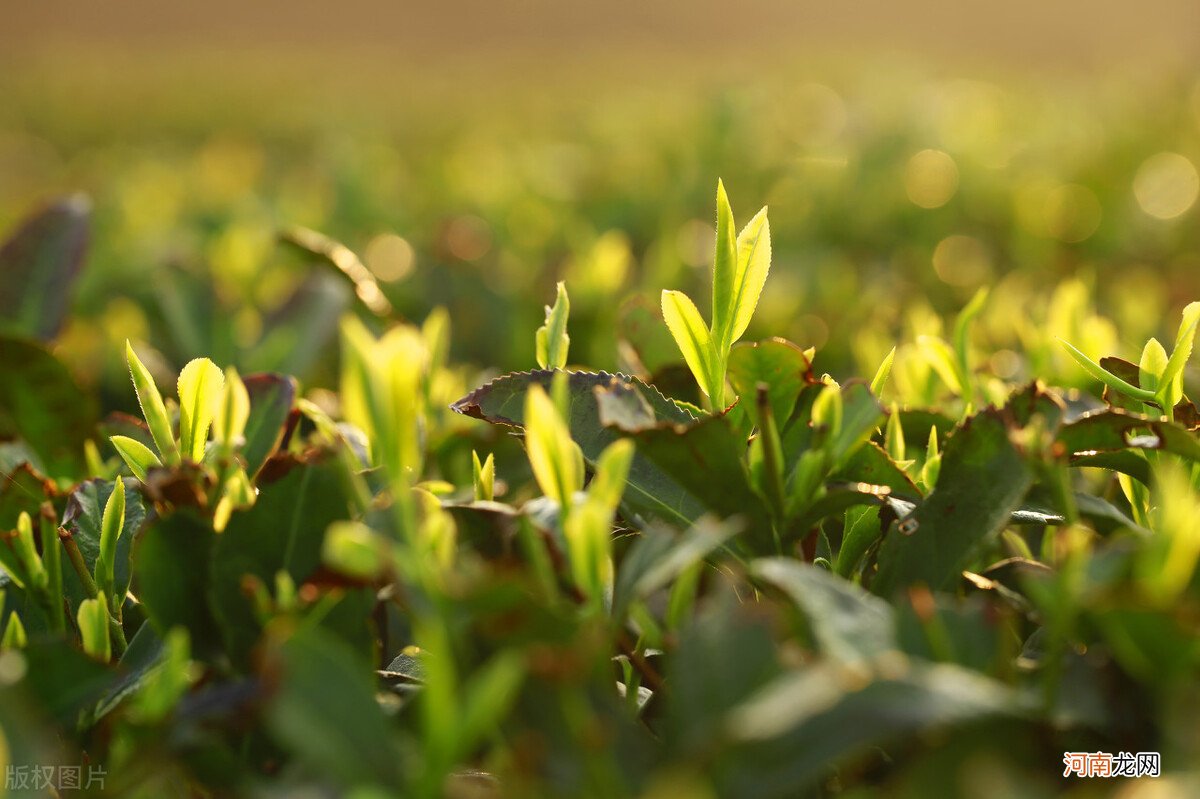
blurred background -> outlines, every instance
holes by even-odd
[[[715,185],[723,177],[740,223],[769,204],[775,264],[748,339],[778,334],[819,349],[818,368],[841,377],[871,372],[893,344],[936,332],[983,285],[992,288],[981,329],[986,368],[1005,381],[1040,374],[1067,384],[1083,380],[1052,340],[1062,334],[1093,354],[1132,357],[1147,334],[1172,335],[1180,306],[1200,295],[1200,5],[1187,0],[983,4],[929,0],[914,2],[553,2],[394,4],[371,0],[245,4],[228,0],[174,5],[128,0],[94,4],[46,0],[8,6],[0,30],[0,236],[42,204],[80,191],[90,197],[93,226],[88,264],[69,290],[74,314],[56,339],[57,351],[111,408],[131,404],[119,344],[128,336],[168,375],[199,354],[245,370],[288,370],[313,387],[334,382],[337,318],[349,308],[372,318],[338,269],[278,240],[293,225],[320,231],[357,252],[399,317],[419,321],[438,304],[451,311],[454,358],[503,371],[534,366],[534,333],[557,280],[568,281],[573,363],[656,374],[679,357],[656,313],[661,288],[685,288],[704,305],[712,256]]]

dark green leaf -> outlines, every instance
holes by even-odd
[[[1010,440],[1008,427],[999,411],[988,410],[969,419],[948,438],[943,453],[939,479],[934,489],[912,513],[889,531],[881,546],[878,556],[879,571],[871,585],[873,592],[888,596],[907,585],[924,583],[935,589],[945,588],[956,582],[970,555],[981,542],[999,533],[1009,522],[1012,512],[1018,508],[1032,482],[1032,470]]]
[[[28,463],[22,463],[9,471],[0,471],[0,530],[12,530],[16,528],[19,515],[23,511],[29,513],[32,518],[36,518],[43,502],[55,500],[58,495],[56,487]]]
[[[294,753],[307,770],[347,786],[369,784],[398,789],[401,778],[400,759],[394,731],[376,701],[374,681],[371,673],[345,643],[320,628],[301,628],[282,641],[274,641],[267,662],[281,685],[266,709],[267,724],[273,736],[280,745]]]
[[[202,656],[211,656],[218,648],[219,641],[215,621],[205,596],[210,580],[210,556],[216,535],[208,522],[189,510],[183,510],[152,522],[144,530],[134,551],[134,573],[139,598],[160,636],[164,636],[172,627],[181,626],[188,630],[194,652]]]
[[[250,410],[245,429],[245,443],[240,453],[246,462],[247,475],[254,477],[281,442],[296,393],[296,382],[294,378],[275,374],[253,374],[243,378],[250,400]]]
[[[778,426],[782,427],[790,415],[802,388],[813,380],[811,366],[800,347],[782,338],[774,338],[755,343],[739,343],[731,349],[728,361],[728,377],[738,395],[753,399],[758,383],[768,384],[768,399]]]
[[[39,344],[0,335],[0,439],[19,437],[38,455],[47,474],[54,478],[76,476],[82,463],[82,443],[92,434],[96,414],[93,399],[82,392],[64,365]]]
[[[37,698],[41,707],[60,724],[72,729],[79,714],[101,698],[114,682],[115,674],[106,666],[89,657],[62,638],[39,637],[31,639],[22,653],[25,660],[26,676],[21,685]]]
[[[90,571],[94,574],[96,559],[99,553],[101,522],[105,506],[113,492],[115,483],[98,479],[82,482],[69,496],[64,518],[63,526],[71,533]],[[118,540],[114,565],[114,588],[117,594],[123,595],[129,585],[131,576],[130,555],[134,542],[147,516],[141,494],[135,490],[126,489],[124,523]],[[77,575],[64,558],[64,588],[73,605],[77,605],[85,596],[83,587]]]
[[[250,652],[259,638],[261,627],[255,616],[251,602],[241,589],[246,575],[257,577],[273,593],[277,571],[286,571],[299,586],[321,565],[321,549],[328,526],[334,521],[350,518],[349,498],[337,463],[330,459],[311,463],[298,463],[279,480],[263,487],[253,508],[233,514],[224,532],[216,538],[212,552],[212,578],[206,589],[229,653],[236,663],[248,664]]]
[[[127,650],[121,657],[119,663],[119,674],[96,708],[95,717],[99,718],[107,714],[127,697],[138,691],[148,674],[160,663],[163,652],[163,642],[154,624],[143,624],[129,641]]]
[[[656,497],[660,503],[670,503],[672,512],[693,522],[697,518],[689,515],[691,507],[700,505],[722,517],[739,516],[747,521],[747,533],[759,534],[767,524],[768,513],[764,500],[753,490],[744,462],[745,444],[723,416],[711,416],[685,426],[656,426],[627,434],[636,442],[639,456],[645,459],[672,482],[664,483],[652,470],[645,470],[637,476],[637,484],[647,495]],[[674,495],[656,489],[660,486],[679,486],[683,491]],[[629,481],[634,485],[635,477],[631,468]]]
[[[762,690],[731,713],[728,728],[735,740],[745,742],[724,761],[729,767],[720,771],[725,796],[793,797],[827,777],[828,770],[870,749],[937,730],[943,734],[959,725],[976,725],[987,719],[1026,717],[1027,706],[1002,684],[960,667],[947,664],[929,666],[912,662],[901,673],[875,679],[860,689],[858,682],[841,679],[833,666],[820,665],[789,673]]]
[[[1072,459],[1089,458],[1096,454],[1132,449],[1160,450],[1173,453],[1192,461],[1200,461],[1200,445],[1195,436],[1180,425],[1117,409],[1086,415],[1062,428],[1058,439]]]
[[[663,469],[658,461],[678,463],[689,456],[682,450],[703,439],[718,446],[725,457],[736,450],[728,425],[717,417],[707,417],[699,423],[691,414],[635,378],[604,373],[571,372],[569,379],[569,406],[566,416],[573,439],[578,443],[587,462],[593,467],[604,448],[626,433],[638,439],[639,452],[631,467],[623,502],[635,512],[687,527],[702,514],[710,501],[716,501],[728,510],[735,502],[712,496],[711,484],[705,485],[698,495],[677,480],[679,476]],[[456,412],[498,424],[521,428],[523,424],[524,395],[533,382],[549,389],[553,371],[514,373],[488,383],[452,405]],[[730,488],[744,499],[749,486],[739,455],[731,464],[724,457],[706,456],[706,462],[718,463],[722,469],[740,469],[743,473]],[[618,391],[605,399],[605,409],[613,418],[603,418],[597,391],[611,390],[615,385]],[[697,474],[694,465],[689,465],[684,476],[692,485],[712,478]],[[629,434],[617,428],[614,424],[627,421],[636,425]],[[688,442],[677,446],[668,442],[686,437]],[[643,451],[644,444],[657,460]],[[645,412],[648,405],[652,418]]]
[[[783,591],[804,614],[821,653],[840,662],[863,665],[896,648],[893,612],[887,603],[846,580],[818,567],[789,558],[778,557],[755,560],[751,564],[751,574]]]
[[[833,480],[860,482],[889,488],[893,495],[908,499],[916,499],[920,497],[920,492],[910,478],[882,448],[873,442],[868,442],[856,450],[829,478]]]
[[[61,328],[71,303],[71,286],[83,263],[89,236],[91,206],[85,197],[78,195],[58,201],[27,219],[0,249],[0,326],[4,331],[47,341],[53,339]]]
[[[654,528],[646,529],[621,561],[618,570],[612,605],[613,618],[622,619],[631,601],[643,598],[671,583],[680,573],[718,548],[738,531],[736,526],[703,517],[696,525],[680,535]]]

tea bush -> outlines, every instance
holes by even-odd
[[[200,356],[171,379],[155,352],[130,343],[105,357],[123,362],[141,417],[99,411],[49,345],[64,318],[59,289],[81,268],[87,214],[74,202],[35,215],[0,251],[2,273],[27,275],[0,346],[0,559],[3,587],[0,726],[6,763],[101,769],[108,795],[587,796],[798,796],[881,790],[904,795],[1039,795],[1090,787],[1064,778],[1064,752],[1160,752],[1166,785],[1184,793],[1196,782],[1200,595],[1200,413],[1184,391],[1200,307],[1188,304],[1169,348],[1150,338],[1137,364],[1096,351],[1089,340],[1029,339],[1031,369],[1065,356],[1078,362],[1091,391],[1055,386],[1052,371],[1015,384],[997,373],[975,343],[988,292],[976,293],[944,337],[931,330],[889,351],[866,380],[836,380],[812,367],[820,352],[779,338],[740,341],[771,286],[771,229],[765,208],[738,232],[724,187],[719,187],[709,320],[684,291],[661,292],[662,322],[695,384],[585,369],[572,357],[570,283],[560,284],[541,328],[526,331],[531,370],[484,376],[450,360],[451,314],[437,309],[418,324],[395,321],[353,251],[314,231],[292,231],[291,243],[343,272],[366,308],[340,319],[338,391],[308,390],[284,373],[243,374]],[[1055,302],[1087,332],[1108,324],[1061,294]]]

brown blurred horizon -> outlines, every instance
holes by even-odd
[[[524,0],[502,4],[468,1],[395,5],[381,0],[299,0],[283,5],[214,0],[201,4],[164,4],[147,0],[114,0],[102,4],[43,0],[9,6],[0,30],[0,49],[17,62],[70,55],[117,54],[166,58],[200,54],[294,53],[303,56],[354,53],[375,58],[417,59],[432,66],[529,59],[565,65],[580,59],[618,64],[649,59],[719,60],[725,58],[773,61],[807,55],[852,58],[864,52],[1062,71],[1108,69],[1127,63],[1190,69],[1200,64],[1200,4],[1192,0],[1146,0],[1142,3],[1016,0],[1004,4],[919,0],[902,3],[854,0],[835,4],[784,0],[705,0],[611,1],[601,4]]]

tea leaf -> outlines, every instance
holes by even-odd
[[[712,339],[714,343],[714,350],[730,338],[737,311],[737,295],[739,291],[739,250],[734,219],[723,182],[719,180],[717,190],[716,248],[713,273],[712,310]],[[681,338],[672,330],[678,344]],[[729,344],[725,344],[724,349],[728,349]]]
[[[307,768],[344,786],[372,784],[399,790],[402,773],[401,761],[397,758],[393,730],[375,698],[375,688],[362,662],[350,648],[326,631],[309,627],[300,629],[284,640],[272,639],[267,660],[282,681],[264,710],[272,737],[279,745],[296,755]]]
[[[890,490],[891,494],[902,498],[915,499],[919,498],[921,493],[910,477],[886,451],[873,441],[867,441],[846,457],[842,464],[833,470],[830,475],[831,480],[863,483],[875,486],[883,486]]]
[[[100,539],[95,571],[95,580],[102,594],[113,597],[117,601],[114,591],[114,573],[118,541],[125,522],[125,488],[121,478],[117,477],[102,514]]]
[[[481,464],[476,451],[472,451],[474,497],[476,501],[494,501],[495,464],[494,455],[489,453],[485,461]]]
[[[183,456],[199,464],[203,459],[210,426],[221,405],[224,385],[224,373],[208,358],[197,358],[185,365],[178,378],[178,390],[180,401],[180,448]]]
[[[917,338],[917,343],[924,357],[951,391],[961,397],[966,397],[970,388],[963,378],[955,351],[943,340],[935,336],[922,335]]]
[[[736,741],[744,742],[727,761],[721,776],[724,796],[786,797],[809,788],[815,789],[828,773],[831,764],[848,763],[873,747],[889,747],[895,742],[910,740],[928,730],[972,729],[991,720],[1013,720],[1031,715],[1027,702],[1002,683],[959,665],[913,662],[886,675],[877,674],[866,683],[839,680],[836,666],[821,664],[787,672],[738,705],[728,716],[728,734]]]
[[[1168,356],[1164,348],[1155,338],[1151,338],[1144,347],[1138,368],[1138,382],[1139,386],[1148,390],[1155,391],[1159,386],[1160,380],[1165,371],[1168,361]]]
[[[620,621],[633,601],[645,598],[667,586],[685,570],[702,560],[739,532],[740,525],[728,522],[719,522],[706,515],[682,534],[674,535],[660,529],[648,528],[622,559],[617,575],[613,603],[613,618]]]
[[[164,462],[168,464],[178,463],[180,459],[180,452],[176,444],[170,420],[160,393],[149,372],[138,358],[127,339],[126,344],[126,357],[136,395],[156,446]]]
[[[1074,462],[1082,462],[1086,459],[1092,460],[1096,454],[1142,449],[1163,450],[1193,461],[1200,461],[1200,445],[1195,436],[1177,424],[1116,409],[1086,415],[1062,427],[1058,434],[1058,440]],[[1143,430],[1149,435],[1133,435]]]
[[[225,370],[223,390],[217,404],[213,422],[213,439],[230,450],[234,445],[243,439],[250,411],[250,397],[246,387],[235,367],[231,366]]]
[[[1060,339],[1060,341],[1079,365],[1092,376],[1111,388],[1133,398],[1146,402],[1155,402],[1154,392],[1134,386],[1117,376],[1106,370],[1068,342]]]
[[[350,495],[336,462],[327,456],[325,460],[295,465],[277,481],[261,486],[258,498],[251,509],[233,512],[225,529],[212,543],[211,572],[201,590],[207,595],[224,642],[225,650],[237,665],[246,665],[262,631],[262,626],[242,588],[246,576],[256,578],[266,585],[273,584],[278,573],[283,572],[297,585],[301,585],[320,567],[326,532],[333,522],[350,519]],[[351,624],[337,627],[334,632],[357,646],[362,644],[366,634],[366,616]],[[341,602],[348,608],[357,607],[359,600],[348,596]]]
[[[890,375],[897,347],[893,347],[881,363],[876,372],[870,384],[870,389],[873,394],[878,397],[882,397],[882,391]]]
[[[102,593],[95,598],[84,600],[79,606],[77,614],[78,625],[84,651],[89,655],[104,662],[111,660],[112,648],[109,632],[109,615],[106,595]]]
[[[526,395],[525,413],[526,447],[535,478],[545,495],[555,500],[563,509],[569,509],[574,493],[583,488],[583,455],[577,444],[572,440],[569,429],[560,416],[558,410],[540,385],[533,384]]]
[[[3,631],[3,635],[0,639],[0,649],[23,649],[27,643],[27,635],[20,617],[15,612],[8,615],[8,619]]]
[[[737,240],[737,272],[731,313],[732,325],[719,336],[714,324],[714,339],[719,342],[719,351],[724,352],[744,334],[753,316],[768,275],[771,259],[770,227],[767,218],[767,210],[764,206],[740,233]]]
[[[92,397],[82,392],[66,367],[45,348],[34,342],[0,336],[0,441],[20,438],[37,456],[35,467],[52,477],[79,477],[82,464],[83,442],[91,437],[96,417],[95,403]]]
[[[138,479],[144,482],[147,480],[147,474],[150,469],[163,466],[161,461],[151,450],[140,442],[126,436],[114,435],[109,438],[113,446],[134,475]]]
[[[322,549],[322,562],[346,576],[361,580],[374,580],[381,576],[389,566],[386,548],[381,537],[363,523],[354,521],[336,521],[328,527]]]
[[[98,571],[104,533],[104,510],[115,503],[116,483],[97,479],[82,482],[70,495],[64,515],[63,525],[71,534],[89,571],[95,575]],[[111,560],[113,576],[112,594],[123,597],[129,588],[131,576],[131,554],[133,542],[139,533],[146,518],[146,512],[141,493],[137,491],[125,491],[123,497],[124,515]],[[87,595],[74,569],[64,568],[64,590],[75,605]]]
[[[865,442],[879,426],[885,415],[884,411],[865,384],[851,382],[840,388],[842,413],[840,428],[831,445],[830,453],[835,467],[841,464]]]
[[[788,558],[757,559],[751,563],[751,574],[781,590],[804,612],[822,655],[853,665],[868,665],[877,658],[897,648],[892,607],[881,599],[823,569]]]
[[[1181,378],[1185,366],[1192,354],[1197,326],[1200,322],[1200,302],[1193,302],[1185,308],[1173,352],[1159,378],[1160,403],[1165,411],[1172,409],[1179,401],[1183,395]]]
[[[468,751],[498,725],[519,696],[519,691],[526,674],[526,668],[522,654],[512,650],[499,652],[488,662],[481,666],[466,687],[463,699],[464,714],[459,726],[458,745],[462,751]]]
[[[713,340],[694,303],[683,292],[664,290],[662,294],[662,312],[666,323],[689,368],[699,384],[701,390],[715,406],[723,405],[723,386],[717,383],[721,378],[717,364],[718,357]]]
[[[759,383],[765,383],[768,387],[768,399],[777,425],[781,428],[789,418],[802,388],[813,380],[809,360],[798,346],[784,339],[774,338],[755,343],[739,343],[730,350],[728,366],[730,380],[739,396],[753,397]]]
[[[246,464],[246,473],[252,477],[256,476],[269,457],[277,450],[284,436],[297,391],[295,378],[272,374],[255,374],[246,376],[244,381],[250,405],[244,432],[245,442],[241,449],[241,455]]]
[[[878,556],[879,571],[871,585],[872,592],[887,596],[908,585],[924,583],[936,591],[955,582],[973,551],[984,541],[998,534],[1008,523],[1013,511],[1019,508],[1033,478],[1028,462],[1011,441],[1010,430],[999,410],[987,410],[965,421],[948,439],[940,457],[940,474],[932,491],[899,526],[894,525],[882,543]]]
[[[562,369],[566,367],[570,341],[567,329],[570,307],[569,298],[563,281],[557,283],[556,299],[553,307],[546,306],[545,324],[536,332],[536,356],[539,366],[544,369]]]
[[[77,195],[57,201],[25,220],[0,249],[0,325],[7,332],[49,341],[60,332],[69,309],[72,295],[71,287],[83,264],[90,234],[91,203],[83,195]]]
[[[139,537],[133,556],[133,568],[137,579],[138,593],[150,622],[162,637],[167,635],[172,628],[181,627],[187,630],[193,651],[199,657],[210,657],[219,651],[220,640],[207,593],[210,589],[212,576],[211,553],[216,536],[208,522],[189,509],[176,512],[151,522]]]
[[[570,408],[566,416],[572,439],[578,443],[588,464],[594,468],[602,450],[625,433],[604,417],[598,396],[615,386],[637,392],[641,399],[634,398],[635,404],[646,403],[651,410],[652,418],[638,423],[669,426],[680,425],[685,427],[697,421],[693,415],[637,379],[603,373],[570,372],[569,377]],[[637,512],[685,526],[702,514],[705,506],[701,500],[687,491],[639,452],[631,465],[624,502]],[[450,406],[457,412],[493,423],[520,428],[524,426],[526,393],[534,383],[548,389],[554,372],[510,373],[475,390]],[[705,490],[705,500],[720,499],[721,495]]]

